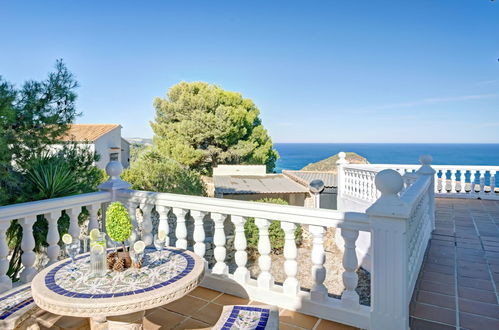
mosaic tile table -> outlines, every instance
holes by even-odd
[[[66,259],[52,265],[41,271],[32,281],[32,293],[35,303],[41,308],[54,314],[81,317],[91,317],[93,329],[103,327],[106,321],[109,329],[142,329],[142,319],[145,310],[157,307],[178,299],[190,292],[200,283],[204,274],[204,260],[190,251],[168,248],[160,255],[158,251],[147,250],[141,270],[128,269],[123,272],[107,272],[106,276],[94,277],[89,275],[90,262],[89,253],[81,255],[76,258],[76,270],[74,270],[70,260]]]

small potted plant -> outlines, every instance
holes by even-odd
[[[112,252],[108,257],[108,267],[113,270],[120,271],[130,267],[131,263],[130,255],[125,246],[125,242],[131,235],[133,228],[129,214],[121,202],[112,202],[109,206],[106,212],[106,228],[107,234],[113,241],[122,243],[123,251],[116,254]]]

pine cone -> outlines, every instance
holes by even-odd
[[[118,259],[117,259],[115,263],[114,262],[113,270],[119,272],[124,271],[125,268],[124,263],[124,259],[120,259],[122,258]]]
[[[114,252],[113,252],[107,255],[107,263],[108,269],[112,270],[114,266],[116,260]]]

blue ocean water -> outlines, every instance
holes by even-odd
[[[415,164],[419,163],[418,159],[421,154],[430,154],[433,158],[433,164],[440,165],[490,165],[499,166],[499,144],[378,144],[342,143],[275,143],[274,146],[281,156],[276,165],[276,171],[280,172],[284,169],[297,170],[302,168],[310,163],[316,162],[331,156],[341,151],[350,152],[354,152],[368,159],[369,163]]]

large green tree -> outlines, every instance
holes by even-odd
[[[159,153],[204,174],[209,174],[217,164],[265,164],[268,171],[272,171],[278,158],[278,153],[273,147],[272,141],[262,124],[257,106],[249,99],[243,98],[240,93],[226,91],[217,86],[202,82],[182,82],[170,88],[165,99],[156,98],[154,104],[156,111],[155,121],[151,125],[155,134],[154,143]]]

